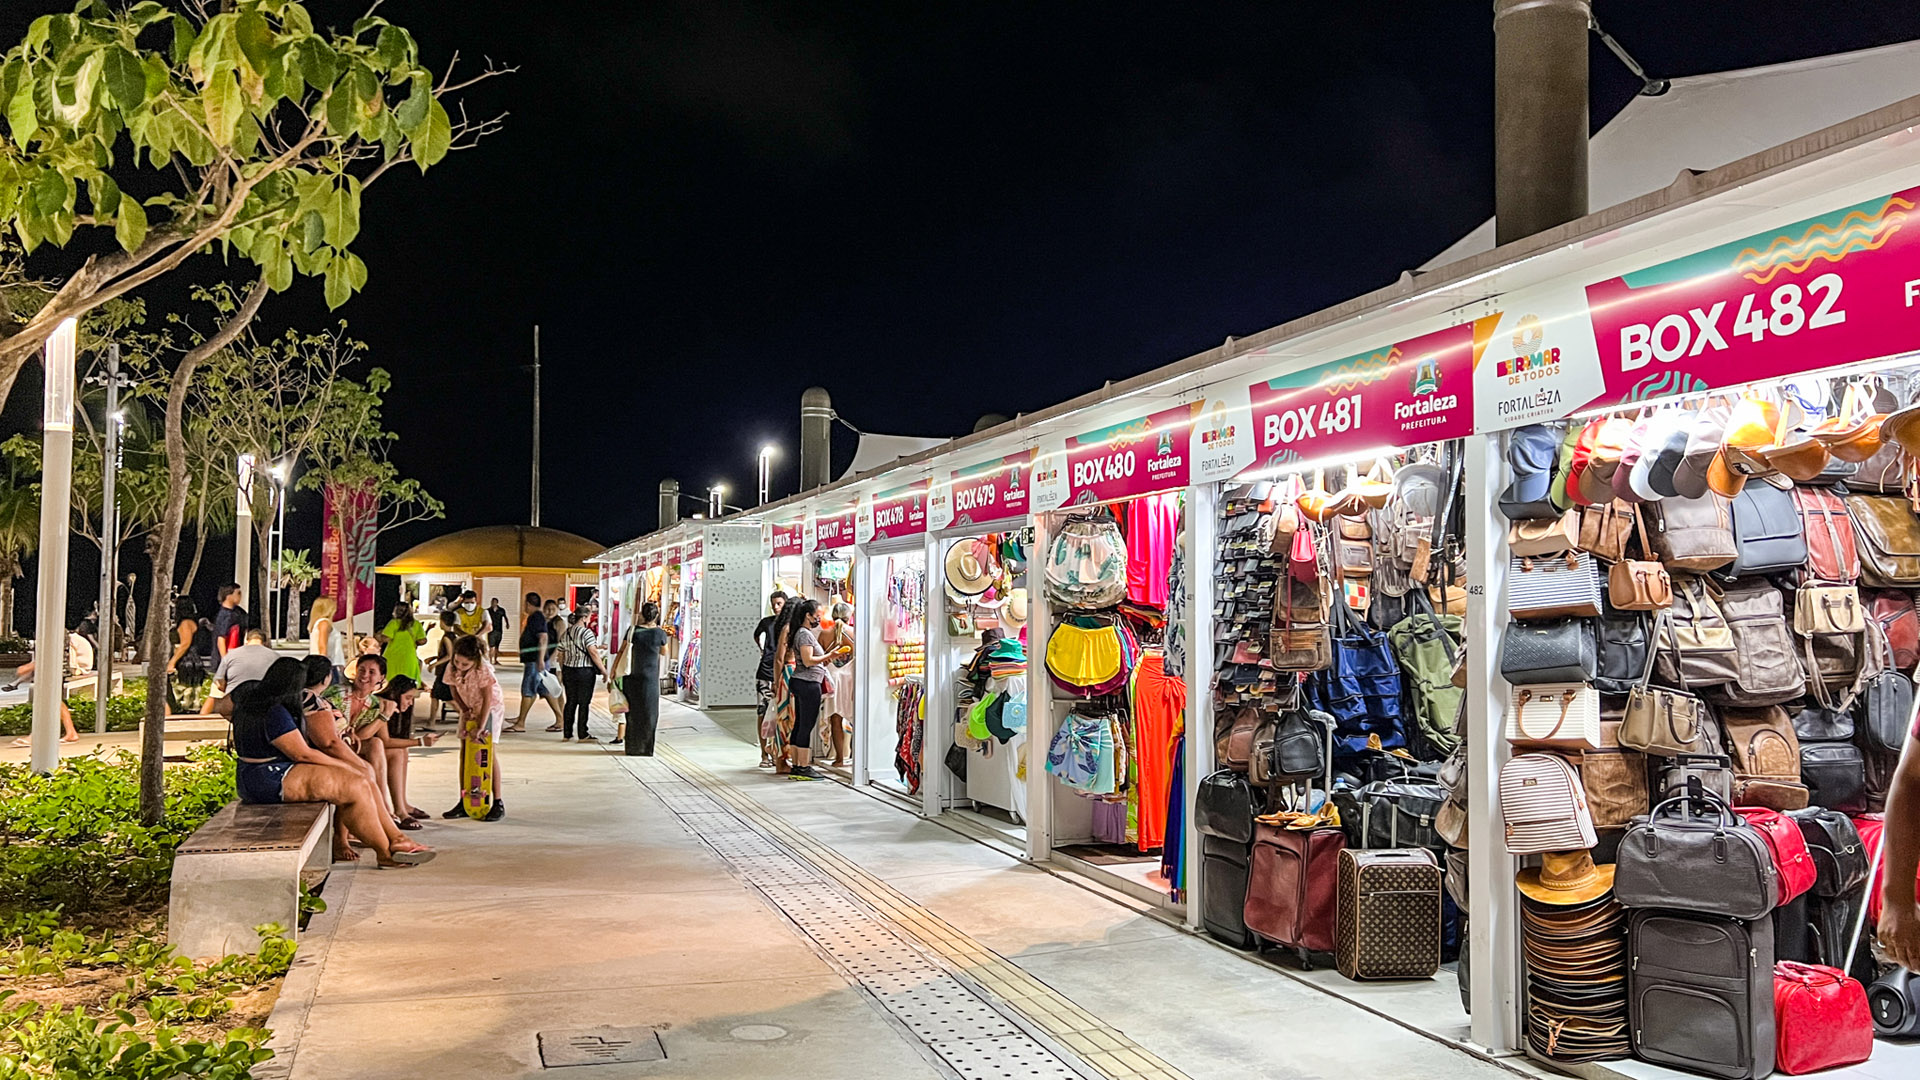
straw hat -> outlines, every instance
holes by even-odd
[[[1616,866],[1609,864],[1596,866],[1589,850],[1581,849],[1576,851],[1544,854],[1541,867],[1523,869],[1516,875],[1516,884],[1524,896],[1542,903],[1556,906],[1581,904],[1599,898],[1613,889]]]
[[[1015,588],[1011,592],[1002,617],[1004,622],[1013,627],[1025,626],[1028,619],[1028,594],[1025,588]]]
[[[991,555],[984,561],[978,551],[986,546],[976,540],[961,540],[949,547],[945,562],[945,572],[949,588],[959,595],[965,597],[977,596],[987,591],[995,580],[997,568],[993,565]]]
[[[1894,442],[1911,455],[1920,455],[1920,402],[1897,410],[1886,416],[1879,426],[1880,440]]]

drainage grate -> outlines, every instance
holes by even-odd
[[[771,839],[760,827],[741,817],[659,759],[627,759],[628,767],[678,818],[684,828],[707,845],[799,929],[830,962],[848,974],[882,1010],[963,1080],[1018,1080],[1098,1077],[1100,1073],[1067,1051],[1042,1042],[995,999],[949,972],[937,959],[894,931],[879,915],[814,866]]]

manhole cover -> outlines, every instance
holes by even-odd
[[[591,1028],[550,1030],[537,1033],[542,1065],[546,1068],[664,1060],[666,1053],[656,1030],[648,1027],[623,1027],[602,1026]]]
[[[773,1041],[783,1038],[788,1034],[787,1030],[777,1025],[752,1024],[739,1026],[731,1030],[729,1034],[735,1039],[752,1042]]]

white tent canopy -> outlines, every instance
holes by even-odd
[[[1597,211],[1669,186],[1683,170],[1703,171],[1719,167],[1920,93],[1920,40],[1870,49],[1748,69],[1674,79],[1665,95],[1636,97],[1590,140],[1590,210]],[[1420,267],[1436,268],[1494,248],[1495,226],[1492,218]]]
[[[843,479],[887,464],[899,458],[913,455],[940,445],[948,440],[942,438],[884,435],[861,433],[855,454],[851,462],[837,479]]]

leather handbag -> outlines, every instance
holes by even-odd
[[[1508,610],[1513,618],[1523,620],[1597,616],[1601,611],[1602,591],[1599,564],[1590,556],[1570,552],[1566,555],[1542,559],[1515,558],[1511,561],[1508,582]]]
[[[1508,538],[1510,555],[1524,557],[1543,557],[1563,554],[1577,546],[1578,526],[1574,510],[1564,515],[1548,519],[1531,519],[1515,520],[1510,524]]]
[[[1766,844],[1778,878],[1779,904],[1785,904],[1808,892],[1817,881],[1817,869],[1798,826],[1780,812],[1758,807],[1735,807],[1734,812],[1751,828],[1758,832]]]
[[[1217,745],[1216,756],[1221,765],[1238,773],[1247,773],[1251,765],[1256,734],[1264,721],[1260,710],[1252,706],[1241,706],[1230,714],[1227,730]]]
[[[1601,745],[1599,693],[1584,683],[1566,683],[1519,686],[1511,688],[1506,726],[1506,739],[1517,746],[1564,749],[1584,749]]]
[[[1594,624],[1597,656],[1596,672],[1590,682],[1604,694],[1624,694],[1641,681],[1652,662],[1654,647],[1651,622],[1644,613],[1624,611],[1608,607]]]
[[[1890,496],[1849,494],[1844,500],[1854,526],[1861,564],[1860,582],[1872,587],[1909,588],[1920,584],[1920,523],[1907,499]]]
[[[1332,661],[1332,645],[1327,625],[1323,623],[1279,624],[1270,631],[1267,650],[1267,663],[1273,670],[1281,672],[1311,672],[1326,668]]]
[[[1856,813],[1868,810],[1866,761],[1860,747],[1848,742],[1806,742],[1801,744],[1800,780],[1808,788],[1809,805]]]
[[[1873,1051],[1875,1029],[1866,991],[1859,982],[1836,968],[1782,960],[1775,963],[1773,974],[1774,1023],[1776,1031],[1776,1067],[1784,1074],[1799,1075],[1868,1061]]]
[[[1860,577],[1860,560],[1850,516],[1842,499],[1829,489],[1796,485],[1791,494],[1808,548],[1807,575],[1812,581],[1835,583],[1853,583]]]
[[[1651,536],[1654,552],[1670,571],[1706,572],[1726,566],[1737,558],[1730,501],[1710,491],[1698,499],[1668,498],[1647,505],[1647,512],[1652,515]]]
[[[1620,500],[1575,507],[1569,514],[1574,516],[1577,524],[1576,547],[1606,562],[1613,562],[1624,558],[1628,541],[1633,531],[1638,515],[1633,505]]]
[[[1451,796],[1442,784],[1412,778],[1375,780],[1356,789],[1336,787],[1333,800],[1341,813],[1341,826],[1346,832],[1349,847],[1356,849],[1424,848],[1439,854],[1444,852],[1446,844],[1435,826],[1441,809]]]
[[[1283,709],[1256,735],[1254,751],[1250,760],[1249,780],[1257,786],[1296,781],[1318,775],[1324,771],[1328,748],[1328,723],[1323,713],[1318,719],[1306,709],[1295,706]]]
[[[1303,520],[1292,535],[1288,557],[1289,576],[1298,581],[1317,584],[1322,578],[1318,548],[1315,542],[1313,526]]]
[[[1901,590],[1887,589],[1864,594],[1868,613],[1891,652],[1892,668],[1911,673],[1920,661],[1920,612],[1916,612],[1912,594]]]
[[[1790,723],[1799,742],[1848,742],[1853,739],[1856,727],[1852,707],[1833,707],[1815,702],[1806,702],[1796,709],[1790,709]]]
[[[1821,635],[1858,635],[1866,632],[1866,616],[1857,588],[1851,585],[1810,584],[1801,586],[1795,593],[1793,624],[1794,632],[1804,636]]]
[[[1807,677],[1787,623],[1782,593],[1764,578],[1747,578],[1728,583],[1718,601],[1734,640],[1736,677],[1707,691],[1709,695],[1729,704],[1748,706],[1770,705],[1798,698],[1807,691]]]
[[[1808,547],[1800,517],[1791,493],[1766,482],[1748,483],[1731,503],[1736,555],[1730,571],[1735,578],[1798,569],[1808,561]]]
[[[1758,806],[1783,811],[1799,809],[1808,805],[1809,791],[1800,780],[1800,748],[1785,710],[1776,705],[1756,708],[1728,707],[1721,710],[1720,717],[1734,771],[1734,802],[1743,806]]]
[[[1341,575],[1346,577],[1371,575],[1374,571],[1374,563],[1371,527],[1365,518],[1338,517],[1334,527],[1334,547],[1335,561]]]
[[[1620,719],[1602,719],[1600,745],[1582,752],[1580,771],[1593,824],[1596,829],[1614,829],[1627,827],[1634,817],[1646,814],[1651,806],[1646,760],[1642,753],[1622,746],[1619,740]]]
[[[1829,808],[1814,806],[1787,813],[1788,818],[1800,829],[1816,868],[1816,881],[1811,891],[1814,896],[1825,899],[1839,898],[1857,892],[1866,882],[1869,869],[1869,857],[1856,827],[1845,813]]]
[[[1704,710],[1701,702],[1688,691],[1654,687],[1651,683],[1653,660],[1650,654],[1640,682],[1629,690],[1620,733],[1621,745],[1646,753],[1667,756],[1689,753],[1699,740]],[[1672,634],[1671,621],[1663,616],[1658,621],[1659,627]]]
[[[1718,601],[1701,576],[1689,574],[1675,577],[1675,602],[1670,611],[1671,633],[1657,642],[1657,670],[1663,680],[1670,684],[1703,687],[1727,683],[1738,677],[1739,669],[1734,636]]]
[[[1593,623],[1585,619],[1563,619],[1537,622],[1510,622],[1503,631],[1501,643],[1501,672],[1506,681],[1515,685],[1589,682],[1595,677],[1598,657]]]
[[[1862,743],[1869,752],[1891,759],[1897,759],[1910,736],[1913,717],[1914,683],[1908,676],[1899,671],[1883,670],[1868,678],[1863,685],[1859,695],[1860,725],[1863,729]]]
[[[1253,839],[1254,819],[1259,810],[1258,797],[1250,786],[1246,777],[1238,772],[1222,769],[1202,779],[1197,788],[1195,827],[1201,834],[1248,844]]]
[[[1631,908],[1659,908],[1747,920],[1763,920],[1779,902],[1779,879],[1764,840],[1711,792],[1665,800],[1629,828],[1616,854],[1615,894],[1620,903]]]
[[[1630,560],[1622,558],[1609,568],[1609,598],[1613,606],[1624,610],[1645,611],[1660,611],[1671,606],[1673,598],[1672,583],[1667,570],[1661,563],[1650,559]],[[1634,517],[1643,556],[1650,556],[1651,552],[1641,515],[1636,513]]]
[[[1561,756],[1543,753],[1514,754],[1501,768],[1498,786],[1506,847],[1510,854],[1522,855],[1590,848],[1597,842],[1584,788],[1574,768]]]

